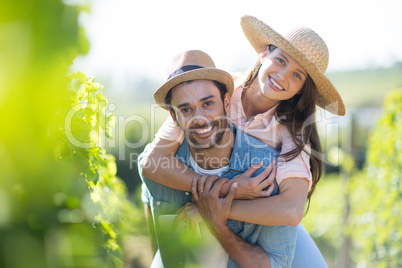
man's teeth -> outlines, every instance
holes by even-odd
[[[212,126],[207,128],[195,130],[196,133],[199,134],[204,134],[211,131],[212,130]]]
[[[284,90],[276,81],[271,78],[269,78],[272,83],[278,88],[281,90]]]

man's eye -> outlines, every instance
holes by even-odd
[[[212,105],[214,103],[211,101],[206,101],[204,104],[205,107]]]
[[[190,112],[190,109],[188,108],[184,108],[180,109],[180,111],[182,114],[186,114]]]

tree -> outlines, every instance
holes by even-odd
[[[98,139],[108,128],[108,117],[101,117],[106,100],[101,93],[101,86],[81,73],[68,78],[69,67],[76,55],[86,53],[89,47],[83,30],[78,24],[78,15],[83,7],[68,5],[60,0],[49,0],[23,1],[1,1],[0,6],[0,113],[3,117],[0,135],[0,267],[117,267],[122,265],[120,248],[122,235],[133,228],[136,210],[126,197],[124,184],[116,177],[114,159],[100,147]],[[90,144],[86,149],[70,142],[68,133],[73,133],[76,140]],[[98,105],[98,110],[85,109],[91,104]]]

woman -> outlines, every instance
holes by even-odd
[[[243,16],[241,23],[244,32],[259,56],[257,63],[244,76],[237,78],[228,116],[235,125],[248,134],[258,138],[280,151],[276,179],[280,189],[280,194],[267,198],[257,198],[269,196],[270,190],[264,190],[269,182],[251,178],[255,167],[227,183],[226,191],[234,180],[239,183],[236,199],[254,199],[249,201],[235,200],[228,218],[241,221],[264,225],[298,225],[301,221],[306,203],[310,198],[322,174],[322,164],[320,143],[315,123],[311,118],[315,114],[315,104],[337,115],[344,115],[345,109],[340,95],[324,74],[328,64],[328,51],[324,42],[313,30],[299,27],[284,38],[263,22],[251,16]],[[202,189],[205,178],[189,170],[171,155],[179,148],[181,140],[176,138],[180,135],[180,130],[172,121],[168,121],[160,129],[154,142],[154,146],[148,157],[151,160],[143,171],[144,176],[172,188],[191,192],[191,183],[194,177],[198,178],[198,186]],[[293,267],[302,267],[308,264],[308,267],[322,267],[323,263],[321,258],[316,265],[306,260],[307,256],[299,253],[307,249],[300,244],[306,242],[298,237],[298,242]],[[172,166],[177,168],[164,169],[152,164],[171,156]],[[304,236],[305,232],[300,224],[299,234]],[[267,175],[272,170],[266,170]],[[194,209],[191,205],[188,210]]]

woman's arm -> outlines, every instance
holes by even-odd
[[[144,177],[151,179],[168,187],[184,191],[191,191],[192,178],[198,178],[201,176],[190,169],[181,162],[174,156],[180,146],[179,142],[175,141],[170,141],[155,137],[155,138],[144,160],[142,173]]]
[[[229,219],[237,220],[262,225],[291,225],[295,226],[299,224],[303,218],[304,210],[307,198],[307,194],[309,189],[309,181],[303,178],[289,178],[282,181],[279,186],[280,192],[279,194],[268,198],[262,198],[251,200],[234,200],[232,204],[231,210],[229,215]]]
[[[142,173],[143,176],[171,188],[184,191],[191,191],[191,184],[194,177],[201,181],[207,177],[196,173],[190,169],[176,158],[174,155],[180,146],[179,141],[170,141],[156,137],[155,138],[151,146],[147,152],[142,164],[143,168]],[[257,171],[262,167],[262,163],[251,166],[248,170],[234,178],[239,184],[239,189],[236,198],[243,199],[248,199],[266,197],[272,193],[273,187],[270,187],[266,190],[262,190],[273,182],[274,177],[271,172],[274,166],[274,163],[268,166],[263,172],[256,176],[252,177],[256,171]],[[221,189],[225,189],[224,195],[228,192],[229,186],[228,183]]]
[[[298,225],[301,221],[303,217],[308,192],[311,186],[311,177],[309,155],[303,151],[295,158],[286,162],[282,157],[278,157],[278,163],[277,167],[276,180],[279,186],[280,194],[266,198],[251,200],[234,200],[231,212],[229,218],[231,219],[264,225]],[[280,155],[286,154],[297,147],[293,141],[292,137],[286,127],[283,126],[278,129],[277,135],[280,140],[282,145]],[[306,145],[306,150],[309,151],[309,145]]]
[[[275,161],[271,162],[261,173],[253,177],[254,173],[256,173],[259,169],[263,167],[263,160],[259,163],[253,164],[244,172],[234,177],[226,183],[221,187],[221,195],[224,196],[228,193],[230,185],[234,182],[237,182],[239,186],[234,199],[252,199],[265,197],[269,197],[272,193],[275,187],[273,183],[276,175]],[[199,185],[201,185],[203,181],[199,181]]]
[[[229,217],[231,219],[264,225],[297,225],[302,220],[308,189],[308,181],[302,178],[288,178],[279,184],[280,194],[267,198],[260,198],[252,200],[234,200]],[[173,156],[181,144],[176,141],[169,141],[156,137],[143,165],[143,176],[175,189],[186,191],[191,191],[191,185],[193,177],[202,180],[200,175],[191,170],[177,159]],[[261,185],[258,181],[263,181],[264,176],[259,176],[256,184],[249,184],[246,186],[239,181],[239,192],[243,187],[249,187],[250,191],[255,193],[255,198],[267,196],[267,192],[261,190]],[[252,167],[244,173],[244,182],[252,181],[251,177],[257,169],[256,166]],[[266,175],[270,174],[267,167]],[[242,197],[236,195],[237,199]],[[259,187],[257,192],[255,187]],[[247,198],[252,198],[248,195]]]

